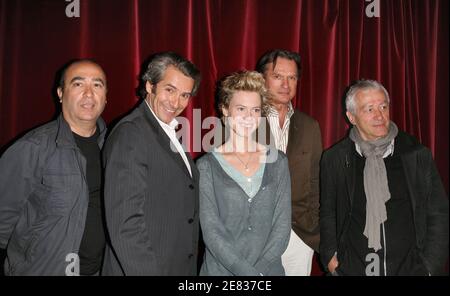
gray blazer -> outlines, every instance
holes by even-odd
[[[281,263],[281,256],[287,247],[290,235],[291,223],[291,191],[288,164],[286,156],[277,150],[278,156],[275,162],[266,164],[262,182],[258,192],[251,200],[236,182],[224,171],[219,163],[212,154],[205,155],[197,162],[200,173],[200,218],[203,236],[206,248],[204,261],[199,275],[228,276],[226,275],[245,276],[274,275],[284,275],[284,270]]]
[[[71,270],[69,265],[75,261],[71,254],[78,254],[80,245],[84,231],[89,199],[88,185],[86,179],[86,160],[77,146],[69,126],[61,113],[57,119],[35,129],[31,131],[12,145],[0,159],[0,248],[7,248],[7,257],[5,261],[5,274],[13,276],[62,276],[66,274],[66,269]],[[97,144],[102,147],[106,129],[106,125],[100,117],[97,122],[100,133]]]
[[[120,121],[111,133],[106,143],[104,151],[105,177],[105,213],[110,242],[106,250],[102,275],[197,275],[197,252],[199,227],[198,212],[198,171],[189,154],[188,156],[193,176],[192,179],[179,153],[173,152],[170,147],[170,140],[144,101],[141,105]]]

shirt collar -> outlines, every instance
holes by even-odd
[[[76,145],[73,137],[71,128],[67,122],[64,118],[62,111],[58,116],[57,121],[58,130],[55,141],[57,145],[67,146],[71,146],[75,147]],[[100,134],[97,140],[100,148],[103,146],[105,134],[106,134],[106,124],[102,118],[98,117],[96,124],[97,124],[97,128]]]
[[[277,117],[279,116],[279,112],[272,106],[269,105],[267,116],[272,117]],[[288,111],[286,115],[287,118],[292,118],[290,117],[294,114],[294,110],[291,102],[289,102],[288,107]]]
[[[167,128],[173,130],[177,127],[179,123],[175,118],[168,124],[160,120],[156,115],[152,109],[150,105],[149,105],[147,100],[145,100],[145,101],[151,112],[154,116],[158,122],[163,128]]]

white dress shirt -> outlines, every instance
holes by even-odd
[[[145,101],[146,103],[152,113],[155,117],[162,128],[168,136],[170,140],[173,145],[171,145],[171,148],[175,147],[177,151],[181,156],[189,172],[191,177],[192,177],[192,173],[190,165],[185,152],[181,144],[177,138],[175,128],[179,125],[178,120],[174,119],[168,124],[162,121],[157,117],[148,103],[146,99]]]

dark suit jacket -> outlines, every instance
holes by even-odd
[[[198,213],[198,187],[199,173],[192,159],[188,156],[193,176],[191,177],[180,155],[170,149],[170,140],[144,101],[132,113],[120,121],[110,134],[104,150],[105,180],[105,213],[110,242],[106,250],[102,275],[197,275],[197,251],[199,226]]]
[[[319,249],[320,232],[319,227],[319,171],[321,154],[323,149],[319,124],[316,120],[302,112],[295,110],[290,120],[288,143],[286,153],[288,160],[291,180],[292,204],[292,228],[299,237],[309,246],[317,252]],[[272,138],[269,143],[274,143]]]
[[[449,213],[448,200],[430,152],[428,148],[418,143],[417,140],[403,132],[399,132],[395,140],[394,153],[399,153],[401,157],[408,192],[411,199],[416,239],[416,244],[425,266],[431,275],[439,274],[442,270],[448,255],[449,232],[448,217]],[[325,268],[335,253],[339,255],[342,250],[345,234],[348,229],[355,188],[355,174],[354,143],[347,137],[324,153],[321,164],[321,198],[320,219],[321,231],[320,254],[321,260]],[[388,217],[388,219],[395,219],[395,217]]]

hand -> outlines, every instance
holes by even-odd
[[[337,259],[336,255],[334,255],[328,264],[328,270],[332,273],[334,272],[337,267],[338,267],[339,263]]]

